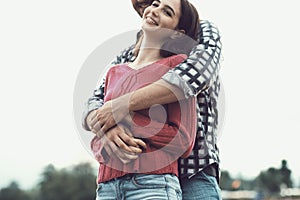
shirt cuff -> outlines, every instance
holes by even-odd
[[[183,92],[185,96],[185,98],[189,98],[196,95],[195,91],[192,88],[189,84],[185,81],[176,73],[172,70],[168,71],[162,78],[164,80],[171,84],[172,84],[180,88]]]
[[[90,131],[90,129],[87,124],[86,119],[90,112],[99,108],[102,106],[103,106],[103,102],[99,101],[96,101],[92,102],[88,104],[86,109],[84,111],[82,117],[82,126],[85,130]]]

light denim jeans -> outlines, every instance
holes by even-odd
[[[186,178],[181,180],[181,184],[182,194],[183,200],[220,200],[222,199],[221,195],[221,191],[217,182],[216,178],[208,175],[203,172],[198,172],[196,175],[189,179]]]
[[[132,174],[130,175],[126,175],[122,177],[113,179],[107,182],[102,183],[98,184],[96,192],[96,200],[154,200],[182,200],[182,193],[180,187],[179,181],[177,176],[169,174],[158,175],[146,174]]]

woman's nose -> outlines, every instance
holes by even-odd
[[[159,8],[160,7],[156,7],[151,9],[151,13],[155,16],[158,16]]]

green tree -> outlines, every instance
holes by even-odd
[[[30,198],[28,194],[19,188],[19,186],[17,182],[13,181],[14,182],[11,182],[9,186],[0,190],[0,200],[30,200]]]
[[[225,170],[221,172],[220,183],[220,188],[223,190],[230,190],[232,189],[232,185],[233,179],[231,177],[229,172]]]
[[[280,190],[283,185],[287,187],[292,187],[293,184],[291,178],[291,170],[287,168],[287,162],[286,160],[282,160],[282,164],[281,168],[275,169],[277,168],[271,167],[266,171],[262,171],[256,179],[257,187],[258,190],[262,190],[268,193],[273,194],[277,194],[281,191]]]
[[[71,168],[67,169],[56,170],[53,165],[48,165],[44,170],[42,174],[42,178],[39,184],[39,196],[38,200],[67,200],[65,199],[72,200],[80,200],[95,199],[95,194],[96,186],[95,181],[96,177],[93,169],[89,163],[82,163]]]

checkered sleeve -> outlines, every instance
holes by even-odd
[[[88,100],[85,105],[85,109],[82,116],[82,125],[84,129],[90,131],[90,130],[86,122],[86,119],[88,115],[90,112],[99,108],[104,104],[104,96],[105,80],[106,74],[101,80],[98,85],[94,90],[92,95]]]
[[[120,55],[116,56],[116,57],[111,63],[111,65],[115,65],[123,63],[130,62],[134,61],[135,58],[134,53],[134,45],[131,46],[123,50]]]
[[[166,73],[162,78],[166,81],[177,86],[182,89],[186,97],[194,96],[199,94],[203,90],[211,86],[212,82],[216,77],[218,73],[219,67],[219,63],[221,56],[221,50],[222,46],[219,32],[218,28],[212,23],[206,20],[200,22],[200,26],[199,43],[196,47],[194,47],[187,59],[173,69]]]
[[[85,130],[90,130],[86,122],[86,119],[88,115],[90,112],[99,108],[104,104],[104,94],[105,82],[106,72],[99,82],[94,90],[92,95],[88,100],[85,105],[85,108],[82,117],[82,125]],[[123,50],[111,63],[111,65],[115,65],[131,61],[135,58],[134,57],[133,51],[134,47],[133,45]]]

